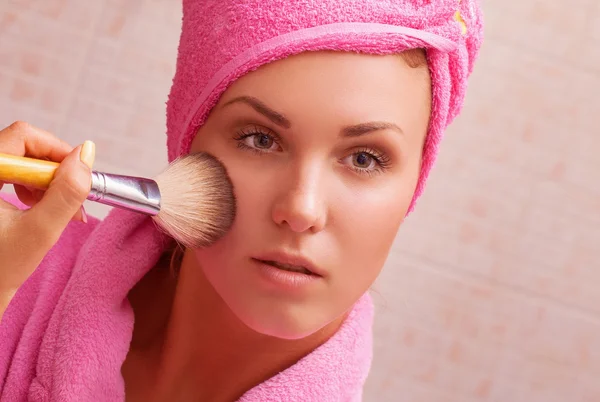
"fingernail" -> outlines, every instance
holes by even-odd
[[[91,170],[95,159],[95,145],[92,141],[86,140],[83,144],[80,153],[80,160],[87,166],[88,166]]]
[[[87,224],[88,222],[88,217],[84,207],[83,206],[79,209],[81,209],[81,219],[83,223]]]

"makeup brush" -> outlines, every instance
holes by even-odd
[[[141,213],[151,216],[159,228],[185,247],[199,248],[208,246],[224,235],[233,223],[236,208],[233,187],[225,168],[214,156],[206,153],[194,153],[178,158],[154,179],[92,171],[92,185],[87,199],[94,202]],[[0,153],[0,181],[41,190],[47,189],[60,163],[10,155]]]

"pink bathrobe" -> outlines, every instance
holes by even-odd
[[[120,370],[128,351],[133,329],[133,313],[127,299],[128,292],[158,260],[167,240],[155,230],[152,220],[144,216],[114,209],[102,223],[92,218],[87,224],[73,222],[40,266],[20,290],[4,315],[0,329],[0,402],[36,401],[124,401],[124,385]],[[371,360],[372,304],[366,295],[354,308],[347,321],[334,337],[295,365],[245,394],[241,401],[359,401]]]
[[[481,9],[474,0],[183,0],[183,22],[176,71],[167,107],[167,144],[169,161],[188,152],[195,133],[221,95],[231,83],[244,74],[265,64],[303,51],[324,50],[354,51],[375,54],[389,54],[416,47],[426,48],[432,81],[433,101],[431,121],[423,153],[423,168],[412,205],[422,192],[444,131],[462,107],[466,86],[482,41]],[[155,228],[149,217],[115,209],[104,221],[91,220],[88,224],[72,223],[35,272],[20,289],[6,311],[0,325],[0,402],[43,401],[124,401],[124,385],[120,370],[129,348],[134,319],[126,294],[154,266],[167,242]],[[354,306],[346,322],[330,340],[291,367],[246,393],[240,400],[251,402],[281,401],[350,402],[361,400],[363,386],[371,364],[373,310],[370,298],[366,294]]]

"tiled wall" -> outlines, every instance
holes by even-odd
[[[484,3],[487,25],[486,40],[463,114],[448,132],[438,164],[417,209],[401,230],[384,272],[374,290],[377,309],[375,362],[364,400],[376,402],[514,401],[535,402],[600,402],[600,246],[600,133],[596,119],[600,111],[600,2],[594,0],[550,1],[488,0]],[[173,72],[180,17],[179,0],[0,0],[0,126],[21,118],[47,129],[76,144],[90,137],[98,146],[97,168],[152,176],[164,165],[164,104]],[[90,212],[103,216],[105,208],[89,204]]]
[[[4,126],[17,119],[28,121],[56,134],[75,146],[87,139],[95,140],[97,147],[96,168],[120,173],[154,175],[166,164],[165,103],[173,74],[181,18],[180,1],[170,0],[101,0],[87,1],[65,0],[0,0],[0,125]],[[90,203],[85,206],[93,215],[104,216],[108,209],[103,206]]]

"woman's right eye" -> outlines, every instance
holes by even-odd
[[[254,147],[262,149],[270,149],[275,143],[274,139],[273,137],[266,134],[265,134],[259,133],[261,134],[254,134],[251,136],[247,138],[248,142],[251,142],[251,144],[245,143],[248,145],[254,146]]]
[[[256,132],[252,133],[248,133],[242,134],[236,138],[239,147],[249,149],[254,151],[263,153],[266,152],[276,151],[280,148],[275,137],[273,135],[261,132]]]

